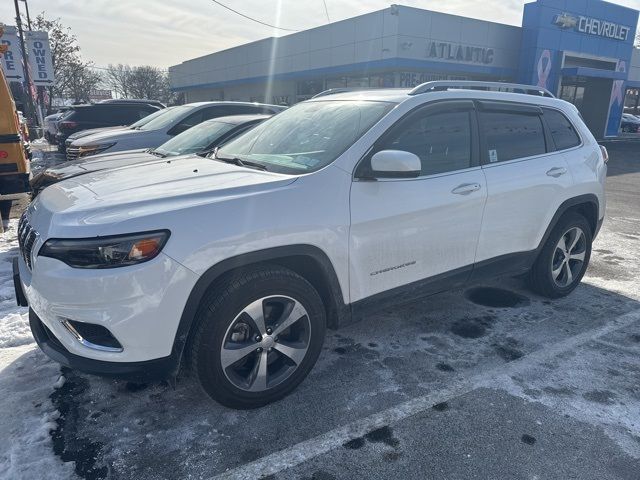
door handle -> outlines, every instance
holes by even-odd
[[[478,190],[482,187],[479,183],[465,183],[467,184],[462,184],[458,186],[451,191],[453,194],[466,195]]]
[[[555,177],[555,178],[559,177],[564,174],[567,173],[567,169],[563,167],[556,167],[547,171],[546,174],[548,176]]]

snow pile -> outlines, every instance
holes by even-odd
[[[0,478],[13,480],[28,479],[64,479],[75,478],[73,462],[64,463],[54,455],[49,431],[56,428],[55,421],[59,415],[49,397],[55,386],[62,386],[64,382],[59,365],[51,361],[36,347],[28,325],[28,308],[17,307],[14,293],[11,261],[18,253],[16,232],[17,220],[12,220],[9,229],[0,236],[0,440]]]
[[[14,347],[34,342],[28,323],[28,309],[24,307],[17,307],[15,298],[12,273],[12,259],[18,255],[17,238],[17,220],[11,220],[9,229],[2,236],[0,242],[0,348]]]
[[[0,413],[0,477],[13,480],[42,478],[53,479],[67,479],[75,477],[73,473],[74,467],[73,463],[64,464],[53,452],[49,432],[57,427],[55,421],[59,414],[54,408],[49,398],[53,387],[60,375],[59,366],[49,360],[38,350],[29,345],[6,349],[0,349],[0,392],[2,392],[2,406]]]

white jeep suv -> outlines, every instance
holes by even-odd
[[[283,397],[306,377],[319,356],[326,329],[375,313],[381,306],[465,285],[492,276],[528,272],[533,290],[550,298],[567,295],[579,284],[589,261],[592,242],[603,220],[605,207],[606,150],[600,148],[573,106],[534,86],[455,82],[431,82],[410,90],[377,90],[323,95],[288,109],[219,149],[215,158],[172,160],[88,174],[47,187],[31,204],[19,224],[21,255],[14,264],[17,299],[30,307],[31,329],[41,349],[57,362],[92,373],[150,378],[160,375],[175,376],[182,361],[188,361],[208,395],[226,405],[239,408],[257,407]]]

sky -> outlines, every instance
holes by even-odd
[[[253,22],[227,10],[209,0],[28,0],[31,17],[44,11],[47,17],[60,19],[76,35],[84,58],[93,62],[98,66],[121,63],[133,65],[152,65],[165,68],[186,60],[267,37],[288,34]],[[328,23],[322,0],[220,0],[223,4],[262,21],[290,29],[303,30]],[[524,0],[403,0],[399,4],[520,26]],[[388,7],[393,2],[382,0],[326,0],[330,21],[336,21]],[[15,12],[12,0],[1,0],[0,5],[0,22],[10,25],[14,24]],[[640,0],[622,0],[615,3],[640,10]],[[20,0],[19,4],[22,9],[25,4]]]

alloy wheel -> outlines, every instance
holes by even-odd
[[[579,275],[584,267],[587,245],[586,237],[584,231],[578,227],[572,227],[563,234],[556,245],[552,258],[551,267],[552,278],[558,287],[565,288],[572,284]]]
[[[307,311],[300,302],[288,296],[267,296],[254,301],[245,307],[235,318],[225,333],[220,352],[221,365],[227,379],[237,388],[251,392],[261,392],[272,388],[280,384],[292,375],[303,361],[309,348],[311,335],[311,324]]]

